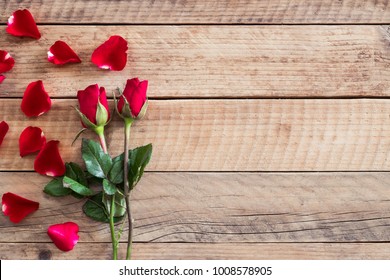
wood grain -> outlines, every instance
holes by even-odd
[[[365,171],[387,171],[390,167],[390,100],[379,99],[329,100],[156,100],[151,101],[145,119],[135,124],[132,131],[131,147],[153,143],[154,151],[148,170],[153,171]],[[27,119],[19,109],[20,99],[2,99],[0,105],[0,119],[8,121],[10,129],[0,149],[0,170],[33,170],[34,154],[20,159],[18,144],[19,135],[26,126],[40,126],[48,139],[57,139],[61,141],[60,150],[64,160],[81,162],[80,148],[82,139],[77,140],[73,147],[71,144],[76,134],[81,127],[78,115],[71,106],[78,103],[73,100],[54,100],[52,110],[37,119]],[[107,131],[108,146],[113,156],[123,152],[123,121],[115,116]],[[95,136],[90,133],[83,136],[94,139]]]
[[[150,81],[149,96],[155,98],[190,98],[205,97],[210,98],[277,97],[313,97],[390,96],[390,81],[384,77],[390,77],[390,30],[388,26],[203,26],[72,26],[68,28],[61,26],[45,26],[40,28],[43,36],[39,41],[21,39],[6,35],[0,37],[0,46],[10,52],[17,62],[12,72],[6,73],[7,78],[0,87],[0,97],[21,97],[30,82],[42,79],[47,90],[54,97],[75,97],[77,91],[95,83],[105,87],[110,93],[118,87],[123,87],[127,79],[136,76]],[[89,61],[93,50],[114,34],[122,35],[129,43],[128,62],[127,67],[121,72],[100,70]],[[84,63],[62,67],[53,65],[47,61],[47,50],[57,40],[65,40],[79,55]]]
[[[22,8],[30,9],[39,23],[101,23],[110,24],[114,23],[137,24],[183,24],[194,23],[223,24],[256,24],[271,23],[275,24],[298,23],[304,24],[317,23],[377,23],[390,22],[390,5],[388,0],[346,0],[342,1],[334,0],[316,1],[302,0],[243,0],[239,1],[229,0],[210,1],[194,0],[167,0],[157,1],[149,0],[145,1],[135,0],[130,1],[122,0],[114,1],[104,0],[94,1],[48,0],[14,1],[0,0],[0,6],[5,8],[0,13],[0,21],[5,22],[15,9]]]
[[[390,245],[387,243],[358,243],[354,244],[332,243],[289,243],[285,244],[265,243],[239,244],[221,243],[222,244],[186,243],[135,243],[133,246],[133,259],[138,260],[231,260],[276,260],[280,259],[287,260],[333,260],[348,259],[379,260],[390,259]],[[21,260],[25,259],[30,260],[38,259],[45,260],[49,259],[56,260],[67,260],[84,259],[88,260],[111,259],[111,244],[107,243],[92,243],[94,244],[81,243],[77,244],[74,250],[66,253],[59,250],[51,243],[0,243],[0,259],[5,260],[14,259]],[[125,258],[125,245],[121,244],[120,250],[119,254],[121,258]]]
[[[390,242],[390,236],[390,172],[382,173],[147,173],[132,196],[132,208],[135,221],[134,237],[136,242],[232,243],[287,242],[340,242],[344,243],[365,242]],[[92,221],[84,216],[80,210],[82,202],[72,197],[60,198],[50,197],[40,191],[49,179],[34,173],[1,172],[0,192],[4,193],[10,191],[40,203],[40,209],[20,223],[13,225],[6,216],[0,215],[0,243],[35,242],[51,242],[46,233],[48,225],[69,221],[77,222],[80,227],[80,243],[105,242],[110,241],[108,225]]]

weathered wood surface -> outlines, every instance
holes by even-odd
[[[40,202],[40,210],[16,225],[0,214],[0,259],[110,259],[111,249],[108,226],[88,219],[80,211],[83,202],[71,197],[53,198],[41,192],[49,178],[32,173],[34,156],[19,158],[18,139],[23,128],[32,125],[42,127],[47,138],[61,140],[60,150],[65,161],[80,161],[80,140],[70,145],[81,125],[71,105],[76,105],[76,91],[98,82],[110,93],[134,76],[150,80],[150,106],[145,120],[135,123],[131,147],[152,142],[154,147],[153,157],[146,174],[132,198],[135,223],[134,258],[139,259],[390,259],[390,99],[390,0],[314,0],[170,1],[47,0],[15,1],[0,0],[0,20],[4,29],[8,18],[17,8],[28,8],[37,20],[43,37],[38,41],[13,37],[5,32],[0,37],[0,46],[11,53],[16,61],[14,69],[6,74],[7,79],[0,85],[0,121],[5,120],[10,124],[10,130],[0,148],[0,194],[10,191]],[[97,46],[114,34],[122,35],[129,43],[129,63],[123,72],[109,72],[100,70],[90,62],[90,55]],[[27,83],[41,79],[53,99],[52,111],[36,119],[29,119],[18,109]],[[75,220],[80,226],[80,241],[73,251],[64,253],[56,249],[46,234],[49,224]],[[47,50],[57,40],[64,40],[81,56],[82,64],[57,67],[46,61]],[[122,146],[122,122],[116,118],[109,129],[108,143],[112,154],[119,154]],[[369,97],[373,99],[353,99],[357,97]]]
[[[190,23],[213,24],[257,24],[270,23],[275,24],[298,23],[302,24],[319,23],[390,23],[390,4],[388,0],[324,0],[245,0],[241,1],[225,0],[214,1],[192,0],[183,1],[179,0],[146,1],[138,0],[128,1],[124,0],[112,1],[51,0],[14,1],[0,0],[0,6],[5,9],[0,12],[0,21],[5,22],[13,11],[19,8],[28,8],[34,11],[34,15],[38,23],[100,23],[111,24],[116,23],[135,24],[186,24]]]
[[[111,92],[125,84],[126,79],[136,76],[150,81],[149,96],[155,98],[191,98],[204,97],[213,98],[228,97],[232,98],[255,97],[307,97],[390,96],[390,81],[384,77],[390,77],[390,26],[264,26],[260,27],[250,26],[70,26],[66,29],[62,26],[45,26],[40,28],[43,36],[39,41],[16,38],[6,34],[0,36],[0,45],[14,56],[16,64],[13,70],[6,74],[7,78],[1,86],[0,97],[21,97],[29,83],[41,78],[52,97],[75,97],[75,92],[97,82]],[[114,34],[121,34],[129,43],[129,61],[126,69],[120,72],[100,70],[90,62],[90,57],[94,49]],[[65,40],[79,55],[84,63],[62,67],[55,66],[47,61],[47,50],[57,40]]]
[[[390,100],[376,99],[276,100],[151,100],[146,118],[133,125],[131,147],[150,143],[154,143],[154,152],[148,170],[153,171],[387,171],[390,167]],[[20,159],[18,143],[19,135],[24,128],[31,125],[41,127],[48,139],[57,139],[61,141],[60,148],[64,161],[81,161],[80,151],[81,139],[77,140],[73,146],[70,145],[81,126],[78,115],[71,106],[78,103],[73,100],[54,100],[52,110],[36,119],[29,119],[19,110],[20,99],[2,99],[0,105],[0,119],[4,119],[10,124],[10,129],[1,147],[0,170],[33,170],[34,154]],[[123,130],[123,121],[116,116],[107,131],[109,149],[114,156],[122,152]],[[90,132],[86,137],[95,137]]]
[[[136,242],[230,243],[297,242],[340,242],[344,243],[365,242],[390,242],[390,173],[171,173],[152,173],[145,175],[132,197],[132,208],[135,221],[134,237]],[[54,198],[40,192],[49,178],[32,173],[1,172],[0,192],[11,191],[30,199],[40,202],[40,209],[17,225],[12,224],[5,215],[0,216],[0,243],[51,242],[46,232],[48,226],[54,223],[73,221],[80,225],[80,243],[105,242],[110,241],[110,233],[107,225],[92,221],[83,215],[80,210],[82,202],[72,197]]]
[[[390,247],[389,243],[271,243],[237,244],[227,243],[184,243],[135,243],[133,246],[133,259],[138,260],[153,260],[157,259],[166,260],[178,260],[182,259],[195,260],[222,260],[245,260],[250,259],[259,260],[263,259],[268,260],[278,259],[289,260],[301,259],[306,260],[362,259],[369,260],[379,260],[388,259]],[[110,259],[111,243],[96,243],[92,244],[79,243],[74,250],[66,253],[60,251],[51,243],[0,243],[0,259],[30,259],[28,260],[40,259],[44,260],[49,259],[67,260],[82,259],[92,260],[105,259]],[[119,255],[122,259],[125,257],[125,244],[121,244]],[[13,258],[10,258],[11,251]]]

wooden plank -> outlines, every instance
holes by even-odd
[[[167,100],[151,101],[145,119],[135,124],[132,130],[131,147],[153,143],[154,147],[153,157],[148,167],[149,171],[386,171],[390,169],[390,100],[378,99],[333,100]],[[52,109],[49,113],[35,119],[29,119],[19,111],[20,99],[2,99],[0,105],[0,120],[5,120],[10,124],[10,129],[0,149],[0,170],[33,170],[34,154],[23,158],[19,157],[18,139],[21,132],[26,126],[38,126],[42,128],[47,138],[61,140],[60,150],[65,161],[81,162],[80,148],[82,139],[77,140],[73,147],[71,144],[76,134],[81,127],[78,115],[70,106],[78,104],[73,100],[54,100]],[[116,115],[107,131],[108,145],[112,155],[117,155],[123,152],[123,121]],[[97,138],[90,133],[83,137]]]
[[[388,26],[260,26],[63,26],[41,26],[43,36],[41,40],[24,40],[7,35],[0,37],[0,45],[14,56],[16,64],[13,70],[6,74],[7,78],[0,87],[0,97],[21,97],[26,87],[31,81],[42,79],[48,92],[54,97],[74,97],[79,89],[83,89],[89,85],[97,83],[105,87],[110,93],[125,84],[126,79],[136,76],[150,81],[149,96],[158,98],[231,97],[235,98],[248,97],[323,97],[360,96],[390,96],[390,81],[383,78],[390,76],[390,30]],[[113,34],[121,34],[129,43],[129,60],[126,68],[120,72],[109,72],[100,70],[90,62],[90,56],[95,48]],[[55,41],[60,39],[69,43],[81,57],[84,63],[57,68],[46,60],[46,52]]]
[[[152,24],[186,24],[190,23],[229,24],[252,24],[273,23],[278,24],[297,23],[381,23],[390,21],[390,3],[386,0],[346,0],[342,1],[334,0],[319,1],[299,0],[263,0],[259,1],[253,0],[234,1],[230,0],[211,1],[193,0],[181,1],[177,0],[147,1],[134,0],[130,1],[122,0],[115,1],[103,0],[96,1],[68,0],[62,1],[54,0],[10,1],[1,0],[0,5],[5,8],[0,14],[1,21],[5,22],[13,11],[19,8],[27,8],[31,10],[39,23],[105,23],[110,24],[114,23],[139,24],[145,23]]]
[[[210,260],[238,260],[254,259],[259,260],[277,260],[279,259],[290,260],[298,259],[303,260],[329,260],[352,259],[377,260],[390,259],[390,245],[387,243],[316,243],[269,243],[233,244],[175,243],[135,243],[133,246],[133,259],[138,260]],[[74,250],[69,252],[62,252],[56,248],[52,243],[0,243],[0,259],[5,260],[15,259],[20,260],[25,259],[29,260],[40,259],[67,260],[85,259],[102,260],[111,258],[111,244],[107,243],[92,243],[88,244],[82,243],[77,244]],[[123,258],[125,257],[125,245],[121,243],[119,255]]]
[[[344,243],[367,242],[390,242],[390,236],[390,172],[382,173],[147,173],[132,196],[132,208],[135,221],[134,237],[136,242],[256,243],[261,242],[340,242]],[[78,222],[80,228],[80,243],[105,242],[110,240],[108,225],[92,221],[81,213],[82,202],[72,197],[54,198],[40,192],[49,179],[34,173],[12,173],[2,172],[0,183],[0,192],[4,193],[10,191],[36,201],[40,202],[40,209],[17,225],[12,224],[6,216],[0,215],[0,243],[35,242],[51,242],[46,232],[49,225],[68,221]]]

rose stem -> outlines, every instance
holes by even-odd
[[[112,195],[111,205],[110,214],[110,227],[112,243],[113,253],[113,260],[117,260],[118,252],[117,253],[118,246],[118,242],[115,237],[115,233],[114,220],[115,195]]]
[[[99,138],[101,146],[104,152],[104,153],[108,154],[108,152],[105,138],[104,131],[104,126],[101,126],[96,128],[96,132]]]
[[[115,237],[115,232],[114,215],[115,199],[115,195],[113,195],[112,198],[110,210],[110,221],[109,219],[112,244],[113,252],[113,259],[117,261],[117,255],[118,255],[117,251],[118,247],[118,242]],[[100,143],[104,153],[108,154],[108,153],[104,132],[104,126],[97,128],[96,132],[99,137]]]
[[[129,228],[128,237],[127,248],[126,259],[129,260],[131,259],[132,235],[133,235],[133,223],[131,213],[129,197],[129,191],[128,170],[128,150],[130,135],[130,131],[133,120],[133,119],[129,118],[125,118],[125,131],[124,152],[124,190],[126,206],[126,210],[128,218]]]

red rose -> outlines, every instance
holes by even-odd
[[[99,87],[97,84],[88,86],[85,90],[79,90],[77,96],[79,103],[80,109],[79,109],[82,122],[83,126],[94,130],[98,127],[105,126],[110,118],[110,113],[106,96],[105,87]]]
[[[143,117],[146,111],[148,102],[147,98],[147,94],[148,80],[141,81],[140,82],[138,78],[134,78],[128,80],[125,88],[117,104],[117,109],[119,114],[124,118],[130,118],[134,119]]]

